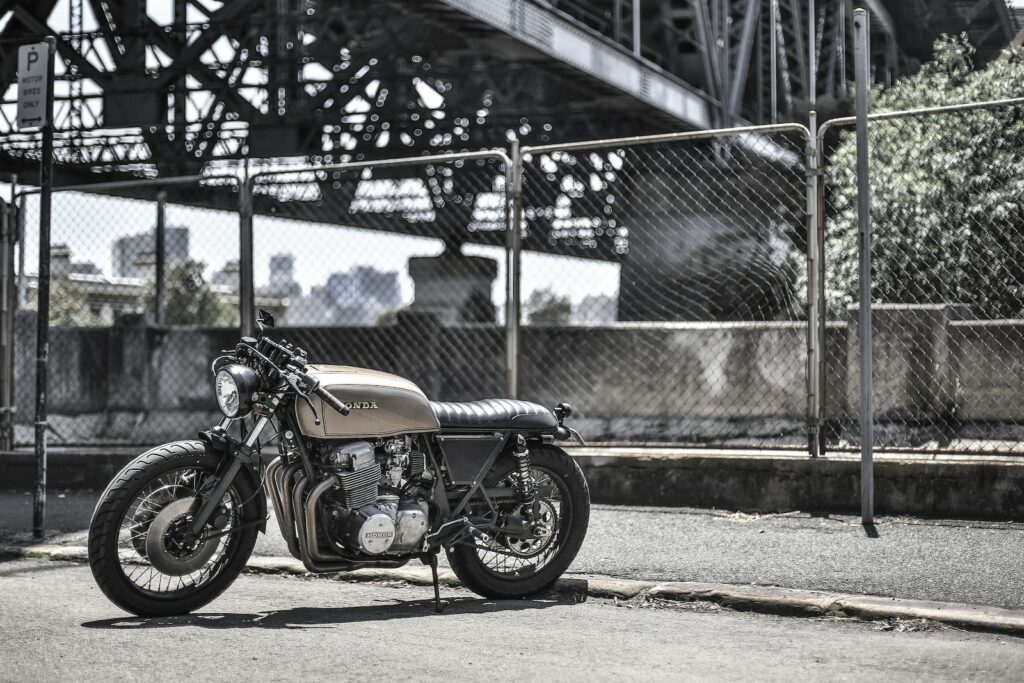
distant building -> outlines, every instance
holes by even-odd
[[[104,324],[109,325],[114,323],[119,315],[129,313],[139,313],[142,299],[149,285],[146,278],[106,277],[92,262],[73,263],[70,250],[65,244],[56,244],[51,247],[51,282],[63,281],[75,292],[84,296],[84,308]],[[210,289],[228,304],[237,307],[239,303],[237,280],[237,261],[227,263],[223,273],[234,267],[235,277],[234,285],[212,282]],[[256,307],[269,309],[279,319],[286,317],[287,299],[258,293],[255,299]],[[26,301],[34,301],[38,287],[38,275],[30,274],[26,279]],[[148,257],[144,254],[138,254],[136,262],[146,263]]]
[[[234,259],[226,262],[222,269],[214,272],[211,276],[211,284],[217,286],[221,286],[237,292],[239,288],[240,278],[240,268],[238,259]]]
[[[401,304],[401,292],[397,271],[382,272],[371,266],[357,266],[348,271],[332,274],[323,285],[313,287],[308,296],[292,301],[288,311],[288,323],[294,325],[351,325],[355,326],[374,325],[382,315],[398,308]]]
[[[270,257],[269,267],[270,273],[268,285],[260,290],[276,296],[295,298],[301,297],[302,293],[301,285],[294,279],[294,256],[290,254],[275,254]]]
[[[100,275],[101,271],[93,262],[73,262],[71,259],[71,252],[69,248],[66,244],[55,244],[51,246],[51,261],[50,265],[52,278],[57,279],[66,277],[71,274],[92,275]]]
[[[148,232],[121,237],[114,242],[112,251],[113,269],[113,277],[125,277],[147,279],[152,279],[154,270],[156,245],[155,229]],[[165,263],[169,265],[188,261],[190,253],[190,230],[186,227],[167,227],[165,233]]]

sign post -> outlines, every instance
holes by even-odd
[[[19,130],[37,128],[41,130],[39,241],[39,258],[37,300],[37,342],[35,435],[36,479],[33,512],[33,536],[39,538],[43,537],[45,518],[47,462],[46,438],[47,414],[48,332],[49,325],[51,200],[53,181],[53,76],[56,39],[50,36],[44,42],[20,46],[18,56],[18,94],[17,123]]]
[[[868,94],[870,87],[870,30],[868,14],[863,8],[853,12],[854,32],[856,95],[856,161],[858,197],[859,243],[859,276],[860,284],[859,303],[859,333],[861,388],[861,499],[862,521],[864,525],[874,524],[873,431],[873,378],[871,284],[871,238],[868,115]]]

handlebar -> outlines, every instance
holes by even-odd
[[[337,399],[306,373],[306,353],[301,349],[293,348],[290,344],[282,345],[264,336],[259,339],[243,338],[238,347],[247,349],[278,372],[284,372],[286,377],[291,377],[289,382],[307,402],[309,393],[317,395],[328,405],[343,416],[349,415],[350,411],[343,402]],[[312,390],[299,387],[299,380]]]
[[[339,400],[322,387],[318,385],[315,390],[315,392],[326,403],[343,416],[347,416],[350,412],[343,402]]]

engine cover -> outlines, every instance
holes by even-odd
[[[377,555],[387,552],[391,547],[395,539],[396,531],[395,521],[390,514],[375,505],[369,505],[354,511],[350,511],[345,515],[346,537],[347,545],[368,554]]]

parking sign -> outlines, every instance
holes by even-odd
[[[19,81],[18,92],[17,125],[19,130],[43,127],[47,121],[46,105],[48,82],[52,75],[49,70],[48,45],[44,42],[20,46],[18,54],[18,77]]]

